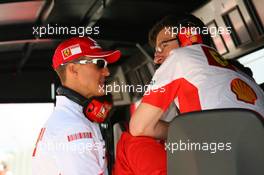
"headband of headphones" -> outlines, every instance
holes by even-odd
[[[177,35],[177,36],[179,40],[181,48],[182,47],[195,44],[201,44],[203,43],[208,45],[210,42],[210,34],[203,34],[202,31],[206,27],[202,21],[200,19],[193,15],[189,14],[184,14],[178,21],[176,26],[180,29]]]
[[[84,97],[80,94],[74,91],[69,88],[63,86],[59,86],[56,91],[58,95],[62,95],[67,97],[71,100],[82,106],[86,104],[84,103],[90,102],[88,101],[92,101],[91,100]]]
[[[177,35],[179,43],[180,46],[183,47],[195,44],[202,44],[203,42],[202,36],[198,33],[200,31],[197,31],[195,27],[185,27],[181,28],[181,29]]]

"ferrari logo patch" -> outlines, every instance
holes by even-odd
[[[72,56],[77,54],[82,53],[82,52],[81,48],[79,44],[75,44],[77,45],[73,45],[66,48],[61,51],[62,53],[63,59],[65,60]]]
[[[66,58],[72,55],[71,52],[72,51],[68,48],[67,47],[64,51],[63,49],[63,57]]]

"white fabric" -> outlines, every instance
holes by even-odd
[[[169,107],[167,111],[164,113],[163,114],[160,119],[161,120],[167,122],[171,122],[178,114],[178,110],[176,105],[174,105],[176,104],[172,102]],[[134,110],[136,110],[140,104],[142,99],[141,97],[140,99],[133,103],[133,104],[135,108]]]
[[[167,111],[164,113],[163,114],[160,120],[167,122],[171,122],[177,115],[179,115],[177,107],[175,103],[171,103]]]
[[[206,56],[204,51],[203,51],[202,47],[208,47],[204,45],[194,45],[190,46],[176,49],[173,50],[170,55],[154,74],[152,81],[153,83],[150,87],[151,90],[159,89],[168,85],[174,81],[184,78],[198,89],[198,93],[202,110],[208,109],[227,108],[244,108],[253,110],[259,113],[264,117],[264,94],[261,88],[250,78],[246,76],[238,71],[234,71],[230,69],[212,65],[209,64]],[[256,93],[257,99],[254,104],[247,103],[243,101],[237,99],[236,94],[232,91],[230,86],[232,80],[237,78],[241,79],[248,84],[253,90]],[[179,103],[181,103],[177,97],[183,94],[176,94],[176,98],[174,100],[175,104],[179,107]],[[153,93],[149,95],[154,97],[158,93]],[[151,97],[145,97],[149,99],[160,100]],[[182,93],[183,91],[179,91]]]
[[[105,155],[105,145],[98,124],[90,122],[84,115],[82,112],[82,108],[83,107],[63,96],[57,96],[56,108],[44,126],[45,131],[41,140],[37,144],[35,156],[32,157],[32,167],[33,175],[98,175],[100,174],[107,175],[107,165]],[[73,135],[79,133],[91,133],[92,138],[80,138],[76,140],[69,141],[67,136]]]

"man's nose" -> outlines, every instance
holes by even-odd
[[[102,75],[107,77],[108,75],[109,77],[110,73],[108,67],[104,67],[106,68],[102,68]]]
[[[157,51],[155,51],[154,56],[155,57],[157,57],[161,55],[161,52]]]
[[[163,49],[159,48],[161,47],[156,47],[155,50],[154,56],[157,57],[161,56],[163,53]]]
[[[154,63],[157,64],[161,64],[163,62],[164,56],[159,52],[155,52],[154,57]]]
[[[161,53],[163,50],[162,48],[157,46],[156,48],[155,46],[155,52]]]

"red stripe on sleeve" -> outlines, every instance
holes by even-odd
[[[41,130],[38,137],[37,141],[35,145],[35,147],[33,151],[32,157],[35,157],[37,149],[37,148],[39,141],[41,141],[45,132],[46,128],[41,128]]]
[[[166,111],[169,106],[173,101],[176,97],[178,97],[179,105],[179,109],[181,113],[195,111],[201,110],[201,106],[197,87],[196,87],[185,79],[184,78],[180,78],[180,79],[175,80],[168,84],[164,86],[154,90],[151,90],[148,94],[145,94],[142,101],[143,103],[147,103],[160,108],[164,111]]]

